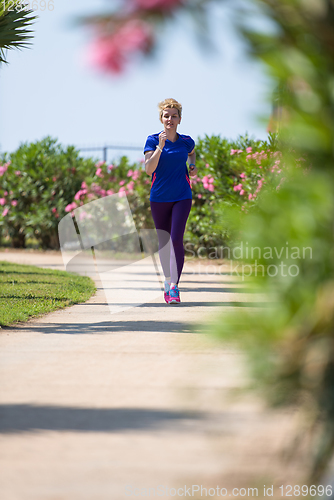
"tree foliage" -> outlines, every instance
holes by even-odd
[[[16,0],[12,1],[4,0],[0,4],[0,63],[7,63],[5,52],[6,49],[11,49],[16,48],[21,49],[30,46],[31,44],[30,40],[34,37],[30,34],[34,32],[29,29],[37,17],[38,16],[32,15],[33,11],[26,9],[22,9],[22,0]]]

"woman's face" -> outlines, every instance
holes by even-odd
[[[162,123],[164,126],[165,131],[169,130],[176,130],[181,120],[177,109],[175,108],[167,108],[163,111],[162,116]]]

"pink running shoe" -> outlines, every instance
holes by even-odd
[[[170,297],[170,287],[169,283],[165,282],[164,287],[164,299],[167,304],[169,303]]]
[[[179,290],[177,286],[178,285],[174,285],[170,290],[169,295],[169,304],[178,303],[180,303],[180,299]]]

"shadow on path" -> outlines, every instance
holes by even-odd
[[[48,406],[24,404],[1,404],[0,409],[0,433],[5,434],[41,430],[66,431],[93,432],[114,432],[165,428],[179,426],[183,428],[193,421],[205,420],[205,414],[201,412],[187,412],[152,409],[124,408],[111,409],[105,408],[81,408],[61,406]]]

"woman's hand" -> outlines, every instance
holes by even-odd
[[[159,146],[162,150],[165,145],[166,139],[166,131],[164,131],[159,134]]]
[[[189,167],[189,174],[192,178],[193,177],[197,175],[197,167],[192,165],[192,166]]]

